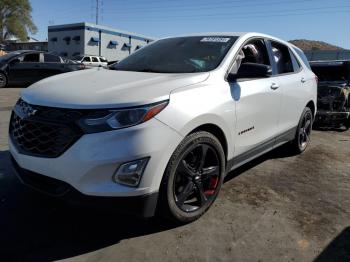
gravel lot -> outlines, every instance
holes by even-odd
[[[239,261],[350,261],[350,131],[313,131],[311,145],[302,156],[291,156],[282,148],[266,155],[230,174],[215,204],[203,218],[191,224],[175,228],[163,222],[155,220],[139,220],[135,218],[121,216],[108,211],[69,207],[58,201],[47,198],[25,188],[18,182],[11,171],[7,141],[7,130],[11,107],[15,102],[21,89],[17,88],[0,89],[0,261],[48,261],[65,259],[68,261]]]

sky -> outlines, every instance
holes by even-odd
[[[199,32],[244,32],[251,31],[265,33],[287,40],[296,39],[307,39],[324,41],[350,50],[350,36],[349,32],[350,16],[350,0],[143,0],[99,0],[101,3],[99,24],[122,30],[133,32],[157,38]],[[38,33],[32,36],[40,40],[47,40],[47,26],[79,22],[95,22],[96,6],[96,0],[30,0],[33,10],[32,16],[38,28]]]

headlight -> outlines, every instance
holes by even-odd
[[[162,101],[162,102],[139,107],[125,109],[115,110],[98,110],[89,114],[82,119],[79,123],[85,133],[93,133],[114,130],[128,127],[140,124],[149,120],[163,110],[167,105],[169,101]]]

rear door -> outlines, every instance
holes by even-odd
[[[18,84],[25,84],[23,85],[31,84],[37,81],[38,77],[39,77],[40,63],[40,53],[29,53],[17,58],[19,58],[20,62],[14,64],[10,64],[9,69],[9,77],[11,82]]]
[[[274,139],[278,132],[278,119],[281,106],[281,91],[279,85],[278,79],[271,77],[265,78],[258,78],[239,81],[231,84],[231,92],[236,103],[236,131],[235,156],[235,166],[239,165],[247,161],[254,156],[261,154],[272,148],[274,144]],[[256,63],[260,64],[271,65],[271,59],[267,47],[267,42],[263,39],[255,39],[246,43],[242,49],[244,56],[242,63]],[[255,54],[258,54],[255,58]]]
[[[64,65],[62,62],[60,57],[52,54],[43,53],[43,62],[41,63],[40,78],[41,79],[55,75],[61,73],[64,69]]]
[[[281,43],[274,41],[270,41],[275,75],[274,78],[279,83],[282,94],[282,101],[279,113],[278,131],[279,135],[277,138],[276,145],[286,142],[294,138],[296,129],[304,107],[305,100],[303,88],[307,80],[300,64],[296,58],[292,50],[287,46]]]

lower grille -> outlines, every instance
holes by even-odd
[[[45,107],[36,106],[32,106],[21,100],[21,102],[17,104],[12,114],[10,124],[10,136],[17,149],[23,154],[52,158],[57,157],[62,154],[75,142],[81,137],[82,133],[80,129],[74,124],[76,118],[80,117],[80,114],[75,114],[73,118],[66,117],[73,115],[66,112],[62,112],[58,109],[49,109]],[[21,110],[23,107],[23,103],[33,111],[32,107],[35,108],[35,115],[26,116],[27,111]]]

